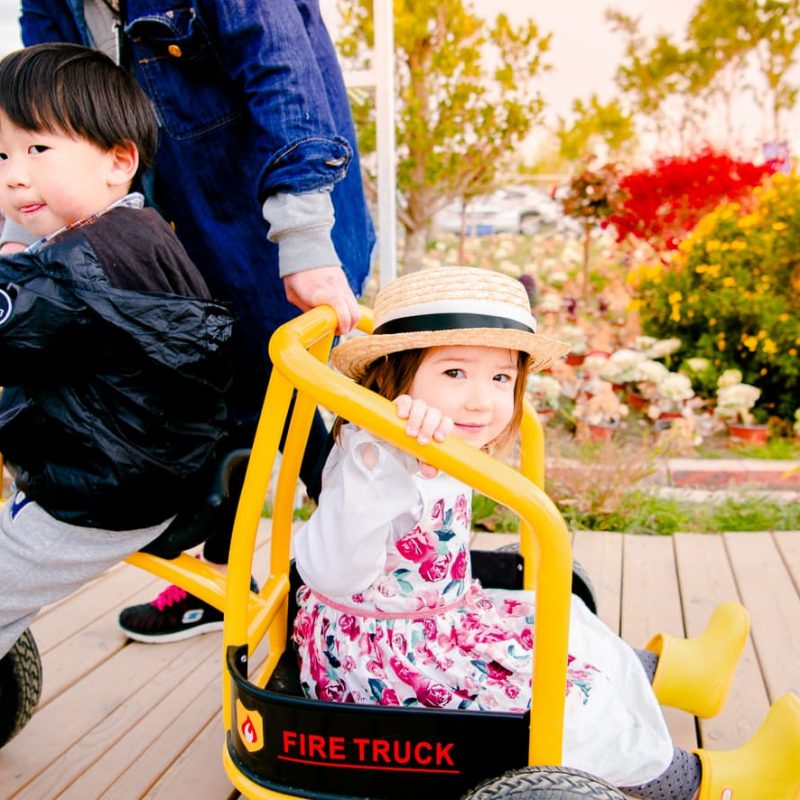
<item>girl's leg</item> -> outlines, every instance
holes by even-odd
[[[725,704],[749,631],[749,617],[743,606],[737,602],[726,602],[715,609],[706,628],[700,635],[687,639],[664,634],[655,635],[646,647],[647,656],[637,651],[653,686],[653,690],[660,704],[685,710],[696,716],[706,718],[716,715]]]
[[[643,798],[647,800],[693,800],[700,786],[701,780],[701,762],[697,755],[675,747],[672,761],[664,773],[655,779],[643,785],[632,787],[620,787],[625,793],[638,798]]]
[[[56,520],[35,503],[28,501],[20,492],[0,508],[0,640],[0,657],[5,655],[41,608],[66,596],[157,537],[170,521],[149,528],[129,531],[110,531],[76,526]]]

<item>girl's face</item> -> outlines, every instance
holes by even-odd
[[[514,414],[515,386],[518,374],[518,352],[498,348],[459,345],[429,348],[425,354],[408,390],[409,395],[439,409],[454,420],[453,434],[481,449],[492,442],[506,429]]]
[[[87,140],[72,137],[63,133],[37,132],[20,129],[0,111],[0,209],[33,235],[39,237],[52,233],[69,224],[101,211],[126,194],[128,186],[119,170],[118,155],[115,150],[105,151]]]

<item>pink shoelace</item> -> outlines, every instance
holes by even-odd
[[[187,592],[181,588],[175,585],[170,585],[160,593],[150,604],[155,607],[158,611],[162,611],[166,608],[171,606],[187,597]]]

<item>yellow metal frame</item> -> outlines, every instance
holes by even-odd
[[[283,653],[286,639],[293,498],[305,442],[317,403],[461,480],[514,511],[521,519],[521,551],[525,559],[524,586],[537,588],[535,626],[536,655],[533,678],[534,696],[531,712],[531,729],[547,731],[547,736],[530,737],[529,752],[530,765],[561,764],[572,565],[570,538],[565,522],[542,488],[544,476],[542,426],[530,405],[526,408],[522,429],[521,472],[456,439],[422,446],[407,436],[391,402],[353,383],[326,366],[336,321],[333,310],[326,306],[314,309],[278,329],[269,343],[273,370],[256,435],[235,520],[228,569],[223,651],[247,643],[251,655],[264,636],[268,636],[269,653],[259,675],[249,680],[263,688]],[[257,598],[248,592],[257,530],[290,403],[296,392],[296,400],[282,457],[273,511],[269,577]],[[290,798],[257,785],[238,770],[223,747],[225,769],[236,788],[250,798]],[[207,587],[196,582],[199,564],[193,558],[188,572],[173,568],[153,570],[153,557],[137,555],[133,561],[176,582],[191,590]],[[233,715],[230,705],[230,679],[225,670],[223,693],[225,729],[229,732]],[[371,314],[366,308],[360,329],[371,331]]]

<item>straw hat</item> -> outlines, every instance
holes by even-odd
[[[523,351],[531,355],[533,371],[544,368],[569,351],[569,345],[536,333],[536,323],[525,288],[518,280],[491,270],[467,267],[443,267],[409,273],[384,286],[378,293],[374,305],[373,334],[346,339],[332,351],[332,363],[344,374],[358,380],[372,362],[387,354],[411,349],[450,345],[477,345]]]

